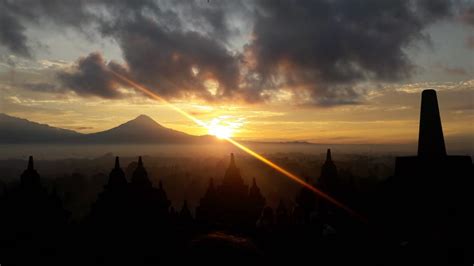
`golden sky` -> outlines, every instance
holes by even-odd
[[[437,89],[445,136],[449,142],[470,142],[474,133],[474,114],[472,105],[474,80],[439,83],[419,83],[400,85],[389,85],[385,88],[377,88],[364,103],[331,107],[319,107],[295,105],[278,102],[263,104],[207,104],[202,102],[192,103],[184,101],[174,101],[175,105],[208,124],[214,120],[233,128],[233,136],[237,139],[271,141],[308,141],[318,143],[358,144],[365,143],[407,143],[417,141],[418,125],[421,90],[429,88]],[[146,114],[164,126],[195,135],[209,134],[207,129],[193,123],[167,106],[154,100],[136,95],[120,100],[111,100],[96,98],[82,98],[72,93],[56,97],[40,92],[32,93],[28,91],[23,93],[13,86],[4,90],[2,106],[8,109],[8,114],[53,126],[70,129],[85,133],[95,132],[109,129],[134,118],[141,114]]]
[[[139,93],[111,76],[110,69],[145,85],[180,108],[209,124],[218,124],[231,128],[236,139],[267,141],[306,141],[318,143],[356,144],[363,143],[409,143],[417,140],[421,90],[437,89],[445,136],[449,145],[473,146],[474,140],[474,19],[474,8],[466,8],[468,1],[449,6],[435,14],[420,1],[416,10],[402,1],[386,6],[382,5],[364,9],[352,9],[352,1],[340,2],[348,7],[332,17],[318,15],[316,2],[295,2],[290,5],[267,5],[256,1],[190,2],[179,5],[163,1],[153,2],[154,10],[145,5],[127,6],[128,2],[118,2],[113,7],[107,2],[90,3],[83,7],[64,5],[61,1],[46,8],[58,8],[51,12],[44,12],[45,7],[31,5],[31,18],[17,12],[18,8],[9,10],[9,23],[22,26],[10,28],[11,39],[0,40],[0,112],[37,122],[85,133],[103,131],[146,113],[161,125],[195,135],[209,134],[208,130],[193,123],[170,108]],[[378,14],[382,11],[389,13],[404,10],[405,20],[383,20]],[[380,26],[395,23],[392,27],[379,32]],[[124,9],[135,16],[122,16]],[[75,12],[65,12],[74,7]]]

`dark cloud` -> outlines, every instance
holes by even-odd
[[[132,3],[125,2],[120,5],[115,5],[108,10],[114,19],[110,20],[97,19],[101,35],[105,37],[114,39],[121,48],[125,62],[125,66],[113,65],[122,68],[124,75],[145,85],[163,97],[176,98],[191,96],[211,101],[216,99],[233,98],[239,85],[239,70],[237,57],[224,47],[223,40],[228,31],[223,30],[219,32],[222,42],[210,37],[223,23],[221,19],[212,17],[210,22],[211,32],[191,30],[184,30],[183,21],[180,14],[174,10],[161,8],[155,5],[143,5],[132,6]],[[60,79],[64,85],[83,95],[95,95],[108,98],[117,98],[123,96],[117,91],[118,79],[106,71],[111,67],[96,53],[79,60],[74,71],[60,74]],[[193,5],[188,5],[199,14],[208,14],[216,12]],[[186,4],[179,2],[182,7]]]
[[[451,16],[454,8],[453,5],[453,1],[450,0],[419,0],[415,1],[416,7],[421,19],[426,22],[430,22],[434,21]],[[454,1],[459,1],[455,0]]]
[[[11,16],[1,16],[12,26],[9,34],[2,26],[0,35],[10,34],[6,41],[0,38],[0,43],[15,53],[26,56],[31,53],[23,24],[51,20],[55,25],[78,28],[82,31],[92,28],[103,37],[113,39],[121,48],[125,63],[121,65],[104,60],[97,52],[80,59],[74,70],[58,74],[62,84],[81,95],[93,95],[108,98],[118,98],[123,96],[117,88],[121,84],[108,70],[112,68],[119,69],[124,75],[148,86],[162,96],[170,98],[197,97],[210,101],[239,99],[251,102],[264,101],[280,89],[285,88],[304,101],[315,105],[324,106],[359,103],[364,99],[361,91],[355,88],[361,81],[390,82],[409,77],[414,67],[404,50],[416,41],[429,39],[423,32],[430,23],[452,17],[453,3],[447,0],[333,0],[297,1],[288,0],[270,1],[170,1],[45,1],[14,1],[0,0],[1,7],[6,7],[3,12]],[[240,32],[233,19],[237,16],[253,23],[252,37],[241,51],[232,50],[229,44]]]
[[[92,28],[97,28],[97,24],[114,23],[117,19],[124,20],[131,20],[142,16],[159,17],[160,25],[169,28],[181,29],[183,20],[214,32],[227,32],[224,27],[224,9],[218,8],[226,4],[210,5],[205,1],[190,1],[178,0],[169,2],[150,0],[135,1],[121,0],[63,0],[59,1],[43,0],[0,0],[0,18],[2,23],[0,29],[0,43],[16,55],[27,56],[34,54],[28,45],[29,41],[25,33],[27,26],[49,23],[48,27],[59,29],[67,27],[78,29],[83,33],[90,34]]]
[[[24,33],[25,27],[11,14],[0,4],[0,43],[13,53],[19,55],[26,57],[31,57],[30,50],[27,44],[27,38]]]
[[[117,88],[121,83],[114,74],[112,74],[110,70],[120,73],[127,71],[123,67],[116,63],[112,62],[105,62],[104,58],[98,53],[92,53],[86,57],[80,58],[72,72],[61,72],[58,76],[60,80],[66,86],[78,94],[84,96],[99,96],[105,98],[120,98],[122,95]]]
[[[211,100],[213,96],[205,85],[205,81],[211,79],[219,81],[219,89],[216,94],[223,97],[230,96],[238,85],[238,77],[239,71],[236,58],[220,44],[207,36],[192,31],[188,32],[167,29],[146,18],[137,18],[133,21],[121,21],[107,30],[106,34],[113,37],[119,44],[122,50],[124,58],[130,70],[130,74],[134,79],[138,80],[153,89],[161,95],[167,97],[180,97],[188,95],[196,95]]]
[[[65,92],[65,89],[57,84],[54,84],[46,82],[42,82],[34,83],[27,82],[22,84],[22,87],[28,90],[39,92],[54,93],[61,93]]]
[[[450,15],[450,1],[380,1],[376,0],[326,1],[283,1],[260,1],[254,33],[256,40],[247,47],[250,61],[255,61],[254,71],[259,74],[255,79],[263,87],[274,87],[278,86],[303,87],[310,90],[316,104],[357,102],[358,93],[352,88],[355,83],[366,80],[389,82],[409,77],[413,66],[411,62],[404,51],[413,41],[426,39],[422,32],[427,24]]]
[[[24,57],[29,58],[34,54],[30,45],[30,41],[25,34],[27,26],[36,25],[45,22],[50,22],[58,28],[71,27],[81,30],[84,25],[88,25],[93,21],[92,16],[87,10],[87,5],[94,5],[93,1],[77,0],[54,1],[44,0],[38,0],[34,1],[26,0],[0,0],[0,43],[12,53]]]

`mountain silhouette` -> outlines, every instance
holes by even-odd
[[[86,142],[99,143],[176,143],[190,143],[199,141],[200,137],[191,135],[168,128],[164,127],[146,115],[141,115],[136,118],[109,130],[96,133],[89,134],[83,138]]]
[[[196,136],[188,134],[162,126],[151,118],[145,115],[140,115],[134,119],[124,123],[118,126],[104,131],[88,134],[84,134],[69,130],[57,128],[10,116],[4,114],[0,114],[0,143],[7,144],[36,143],[83,143],[100,144],[163,143],[179,144],[183,143],[207,143],[216,139],[211,136]]]
[[[63,129],[49,126],[49,125],[33,122],[28,120],[10,116],[2,113],[0,113],[0,143],[16,144],[25,143],[37,143],[66,142],[73,141],[80,138],[83,134],[70,130]]]

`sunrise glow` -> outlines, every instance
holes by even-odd
[[[229,116],[221,116],[211,120],[205,127],[208,129],[208,134],[215,136],[221,139],[225,139],[228,138],[233,137],[237,130],[241,127],[242,127],[243,123],[242,121],[233,119],[233,117]]]
[[[356,217],[361,221],[366,222],[365,217],[361,216],[350,208],[340,202],[301,178],[280,166],[246,146],[231,138],[232,133],[235,128],[242,126],[243,122],[228,121],[231,117],[227,116],[223,116],[214,119],[208,124],[207,124],[173,104],[167,101],[146,87],[138,83],[115,72],[110,70],[111,74],[116,76],[134,88],[143,92],[150,96],[156,100],[165,104],[185,117],[189,119],[198,125],[207,128],[209,133],[232,144],[236,147],[257,159],[281,173],[293,181],[304,187],[305,187],[323,199],[337,207],[342,209],[352,216]]]
[[[388,265],[421,261],[450,264],[470,264],[472,246],[468,240],[471,229],[474,143],[474,0],[393,0],[389,1],[301,0],[248,0],[220,1],[208,0],[88,1],[66,0],[56,1],[0,0],[0,210],[4,232],[0,232],[0,264],[47,264],[77,260],[89,264],[111,264],[123,261],[133,265],[166,263],[185,264],[252,264],[283,261],[298,263]]]
[[[211,135],[213,135],[221,139],[229,138],[232,137],[233,130],[229,127],[224,126],[220,125],[214,125],[208,128],[208,133]]]

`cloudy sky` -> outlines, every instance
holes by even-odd
[[[420,92],[424,89],[437,89],[447,142],[473,146],[474,139],[474,3],[468,0],[395,0],[235,1],[198,0],[194,1],[94,1],[0,0],[0,112],[19,117],[81,132],[94,132],[104,130],[143,114],[147,114],[163,125],[192,134],[207,134],[206,129],[194,124],[168,107],[133,89],[111,73],[117,73],[142,85],[205,122],[214,121],[235,128],[235,138],[251,140],[303,140],[322,143],[408,143],[417,139]]]

